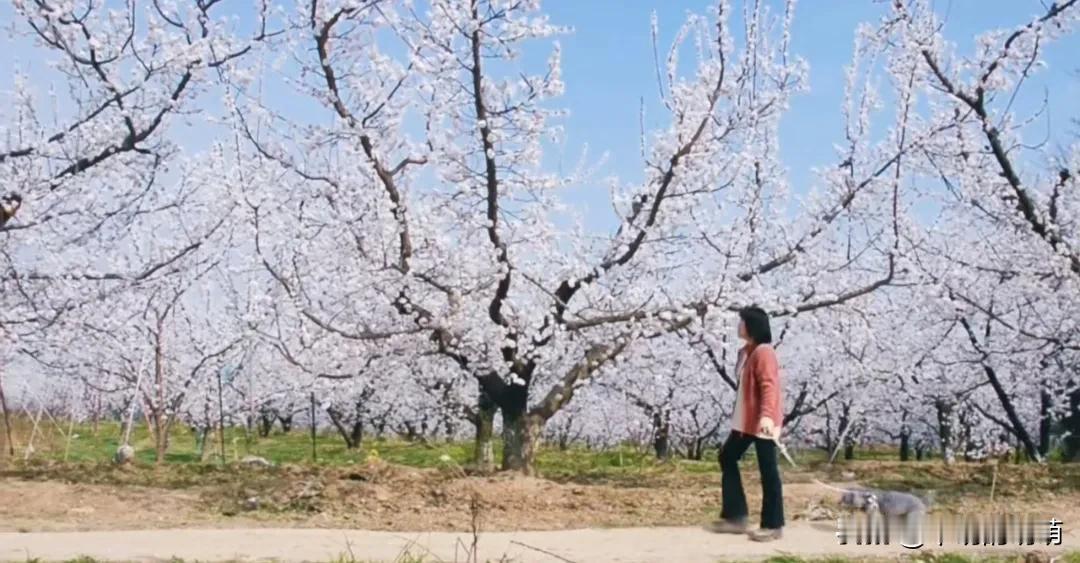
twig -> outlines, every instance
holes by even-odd
[[[474,489],[470,499],[471,526],[472,536],[472,545],[471,554],[473,563],[478,563],[479,520],[481,513],[481,505],[479,496]]]
[[[540,553],[553,557],[567,563],[577,563],[571,560],[554,553],[538,548],[516,541],[511,541],[511,544],[517,545]]]
[[[397,535],[398,538],[407,540],[409,542],[405,547],[401,553],[402,554],[408,553],[409,548],[414,546],[418,547],[431,556],[435,558],[437,562],[441,563],[445,563],[443,559],[439,558],[436,554],[416,540],[407,538],[408,537]]]
[[[356,562],[357,560],[354,552],[353,551],[351,542],[348,537],[348,536],[343,534],[345,541],[347,550],[349,554],[349,562]]]
[[[457,537],[455,543],[455,555],[454,560],[455,562],[459,560],[458,553],[459,548],[464,552],[467,562],[472,558],[472,553],[469,547],[465,545],[461,538]]]

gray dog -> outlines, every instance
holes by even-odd
[[[903,520],[906,533],[905,542],[911,544],[918,543],[918,533],[927,512],[928,503],[913,494],[896,491],[865,489],[863,490],[849,490],[843,493],[840,500],[841,506],[861,511],[867,513],[871,518],[882,517],[885,528],[885,536],[887,542],[889,537],[889,530],[893,521]]]

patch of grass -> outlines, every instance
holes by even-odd
[[[324,470],[348,471],[377,459],[394,465],[425,469],[471,465],[472,442],[420,441],[368,437],[358,449],[347,449],[342,439],[330,430],[316,436],[316,462],[312,462],[311,434],[301,428],[262,437],[239,426],[225,429],[225,461],[231,463],[249,455],[264,457],[279,467],[266,471],[240,471],[220,463],[221,436],[209,435],[207,447],[212,453],[203,464],[193,429],[178,424],[171,433],[170,449],[161,466],[156,467],[152,437],[145,424],[136,424],[131,439],[136,451],[136,469],[127,471],[112,467],[110,461],[122,438],[119,421],[73,425],[70,441],[65,434],[70,426],[63,421],[42,420],[36,433],[34,453],[27,463],[21,458],[33,425],[27,416],[13,417],[15,440],[21,447],[14,462],[0,455],[0,474],[30,479],[59,479],[84,483],[147,485],[174,488],[241,482],[244,488],[262,490],[266,481],[281,477],[279,471],[289,471],[293,476],[316,477]],[[791,450],[800,468],[794,469],[783,459],[780,466],[786,482],[806,482],[812,474],[839,481],[843,472],[852,471],[859,483],[882,488],[935,492],[935,502],[947,503],[974,495],[987,496],[994,474],[989,463],[963,463],[947,466],[937,461],[898,462],[896,448],[858,448],[855,460],[828,464],[828,452],[819,449]],[[541,476],[556,482],[585,485],[598,484],[631,487],[654,486],[678,481],[699,483],[718,478],[717,450],[707,449],[700,460],[675,459],[667,462],[657,460],[650,449],[624,445],[602,451],[573,447],[565,449],[544,446],[538,454],[537,468]],[[1080,464],[1051,463],[1047,465],[1000,463],[995,494],[1001,498],[1025,498],[1046,493],[1080,491]],[[744,471],[753,474],[757,465],[753,449],[742,460]],[[495,459],[501,457],[501,443],[495,442]]]

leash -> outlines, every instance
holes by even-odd
[[[813,479],[812,482],[824,488],[825,488],[839,492],[843,493],[854,492],[861,492],[856,490],[850,489],[844,489],[830,485],[824,483],[817,479]]]
[[[788,461],[794,468],[799,469],[798,463],[797,465],[789,454],[785,445],[777,439],[775,437],[773,440],[776,444],[784,458],[788,460]]]
[[[818,486],[838,492],[844,493],[853,492],[859,492],[851,489],[845,489],[826,484],[817,479],[813,479],[812,482]],[[777,445],[781,453],[789,462],[794,467],[798,469],[799,467],[790,456],[784,444],[777,439],[773,439]]]

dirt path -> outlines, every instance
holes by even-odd
[[[234,561],[238,560],[317,561],[344,560],[394,562],[406,551],[427,561],[467,562],[466,547],[473,543],[470,535],[440,532],[408,533],[318,529],[189,529],[130,531],[83,532],[0,533],[0,561],[61,560],[85,556],[112,561],[164,561],[174,557],[190,561]],[[766,544],[750,542],[746,537],[713,535],[697,528],[599,529],[481,534],[478,544],[479,560],[546,563],[571,561],[582,563],[644,563],[649,562],[714,563],[723,559],[756,559],[785,554],[807,556],[840,555],[855,557],[887,556],[913,552],[898,545],[886,546],[839,545],[830,524],[800,522],[790,525],[781,541]],[[1037,545],[1026,550],[1051,554],[1080,547],[1080,538],[1066,527],[1063,545],[1049,548]],[[967,552],[973,549],[947,543],[946,551]],[[1018,548],[986,547],[980,549],[1001,554]]]

